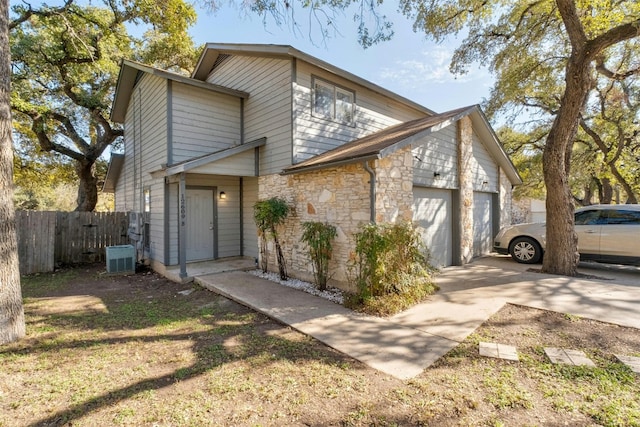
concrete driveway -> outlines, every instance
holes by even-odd
[[[447,267],[435,278],[441,290],[426,301],[406,311],[387,319],[361,315],[324,299],[262,279],[243,271],[228,272],[197,277],[196,281],[204,287],[235,300],[294,328],[378,370],[402,379],[410,378],[417,375],[457,345],[506,303],[510,303],[556,311],[632,327],[640,328],[640,268],[581,268],[581,273],[599,277],[589,279],[547,275],[528,271],[540,267],[517,264],[507,257],[489,256],[462,267]]]
[[[445,268],[435,279],[441,290],[427,301],[393,317],[391,321],[460,342],[506,303],[510,303],[570,314],[625,326],[640,328],[640,267],[610,266],[593,263],[581,263],[579,272],[590,277],[570,277],[549,275],[533,272],[540,269],[542,265],[526,265],[517,263],[507,256],[493,255],[478,259],[466,266]]]

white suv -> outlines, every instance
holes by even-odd
[[[575,230],[578,236],[578,249],[581,260],[636,265],[640,265],[640,205],[593,205],[580,208],[575,213]],[[503,254],[510,254],[516,262],[531,264],[541,262],[546,244],[546,227],[544,223],[532,223],[510,226],[501,230],[496,237],[494,243],[494,251]]]

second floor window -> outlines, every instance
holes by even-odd
[[[313,111],[314,116],[328,119],[347,124],[353,124],[354,120],[355,98],[355,92],[336,86],[328,82],[314,78],[313,83],[314,90]]]

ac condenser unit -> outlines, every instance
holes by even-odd
[[[122,274],[135,273],[136,255],[134,246],[130,245],[120,245],[114,246],[106,247],[106,255],[107,273],[114,274]]]

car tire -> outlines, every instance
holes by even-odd
[[[534,264],[540,262],[542,258],[542,249],[539,243],[534,239],[527,237],[519,237],[512,241],[509,247],[509,252],[512,258],[519,263],[528,264]]]

